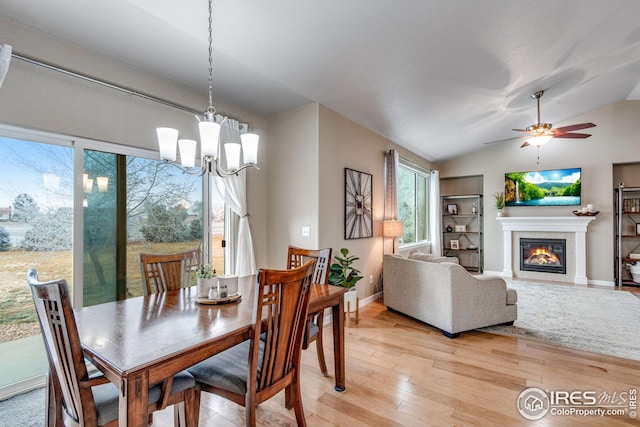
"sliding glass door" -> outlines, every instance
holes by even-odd
[[[36,268],[42,281],[64,277],[73,289],[72,261],[73,151],[70,141],[60,141],[36,142],[26,139],[26,134],[18,137],[0,137],[0,354],[2,354],[0,366],[0,399],[5,395],[31,388],[39,383],[47,369],[46,358],[32,299],[26,280],[27,269]]]
[[[26,281],[26,271],[36,267],[42,280],[65,278],[71,287],[74,305],[79,307],[143,295],[139,253],[174,253],[203,247],[203,236],[210,236],[209,253],[219,274],[224,273],[224,231],[225,207],[216,190],[211,190],[202,177],[185,173],[178,167],[155,159],[155,152],[100,142],[67,138],[0,125],[0,355],[0,399],[42,385],[47,364],[39,327]],[[211,206],[211,215],[204,215],[204,206]]]

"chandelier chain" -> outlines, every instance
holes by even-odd
[[[208,31],[208,41],[209,45],[208,56],[209,63],[208,72],[209,72],[208,79],[208,88],[209,102],[209,106],[207,111],[211,113],[215,113],[215,108],[213,105],[213,99],[212,76],[213,72],[212,59],[213,52],[212,45],[213,41],[212,36],[212,0],[209,0],[208,4],[209,8]]]

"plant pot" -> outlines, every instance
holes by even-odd
[[[345,313],[348,309],[350,313],[356,311],[357,303],[357,291],[355,287],[354,287],[350,289],[344,294],[344,305]]]
[[[503,217],[503,211],[502,209],[498,209],[497,212],[497,217]]]
[[[197,278],[197,298],[209,298],[209,292],[212,287],[217,289],[218,277],[214,277],[212,278]]]

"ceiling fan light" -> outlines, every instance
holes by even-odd
[[[544,145],[552,139],[552,136],[544,135],[540,135],[542,136],[536,136],[528,139],[527,142],[531,145],[533,145],[537,147],[540,147]]]

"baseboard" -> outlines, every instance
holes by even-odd
[[[359,301],[359,308],[361,308],[379,299],[382,299],[383,293],[384,292],[378,292],[366,298]],[[332,317],[331,310],[325,310],[325,314],[323,324],[324,325],[331,323],[332,319]]]
[[[43,387],[46,385],[46,375],[44,374],[17,383],[11,384],[0,389],[0,400],[5,400],[14,396],[17,395],[29,392],[29,391]]]

